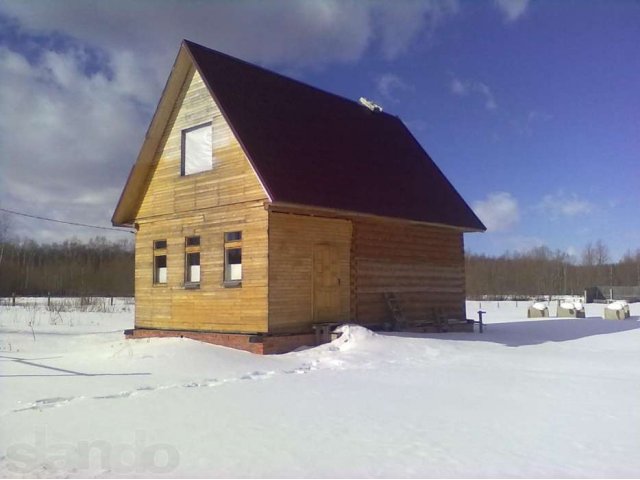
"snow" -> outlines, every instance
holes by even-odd
[[[628,307],[627,301],[619,300],[608,304],[606,308],[617,311],[622,310],[626,310]]]
[[[49,312],[43,307],[0,307],[0,476],[53,477],[202,477],[636,477],[640,471],[640,409],[636,406],[640,397],[640,304],[631,304],[632,318],[620,321],[602,320],[604,305],[585,304],[587,319],[525,318],[529,302],[482,302],[467,302],[467,316],[476,317],[476,310],[485,310],[485,333],[409,334],[379,334],[355,325],[341,326],[342,336],[330,344],[284,355],[262,356],[178,338],[124,340],[122,330],[133,325],[133,308],[123,303],[106,312]]]
[[[583,307],[582,303],[578,302],[568,301],[564,301],[560,303],[561,308],[569,310],[573,310],[582,311]]]
[[[547,307],[547,305],[545,303],[541,302],[534,302],[531,307],[537,310],[544,311]]]

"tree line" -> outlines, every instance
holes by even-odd
[[[0,296],[22,295],[55,296],[132,296],[134,284],[134,255],[132,240],[110,241],[103,237],[96,237],[88,241],[68,240],[61,243],[40,244],[32,240],[11,240],[3,238],[0,230]]]
[[[491,256],[466,252],[465,257],[467,297],[474,298],[485,296],[502,296],[525,297],[554,294],[583,295],[586,288],[600,285],[627,286],[640,285],[640,249],[627,251],[618,262],[613,262],[606,245],[601,240],[586,245],[577,261],[565,252],[558,250],[553,251],[545,246],[537,247],[525,252],[508,252],[499,256]]]

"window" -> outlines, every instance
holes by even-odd
[[[199,286],[201,280],[200,267],[200,236],[193,236],[191,237],[186,237],[185,242],[185,286],[193,288]]]
[[[186,246],[199,246],[200,244],[200,237],[198,236],[195,236],[191,237],[187,237],[185,242]]]
[[[200,253],[187,253],[187,283],[200,283]]]
[[[238,231],[236,232],[225,232],[224,237],[224,259],[225,263],[224,274],[224,284],[227,286],[238,286],[241,284],[242,276],[242,247],[241,242],[242,236],[242,232]]]
[[[225,235],[225,242],[229,242],[238,241],[242,239],[242,232],[238,231],[236,232],[226,232]]]
[[[153,254],[154,269],[153,284],[167,284],[167,254],[166,250],[167,244],[166,240],[157,240],[153,242]]]
[[[182,146],[181,175],[185,176],[209,170],[213,167],[212,129],[212,122],[204,124],[189,128],[182,131]]]

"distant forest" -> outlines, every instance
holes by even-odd
[[[61,243],[39,244],[31,240],[13,241],[4,241],[0,243],[0,296],[22,295],[57,296],[132,296],[134,283],[134,254],[132,241],[111,242],[102,237],[97,237],[85,242],[74,240],[68,240]]]
[[[133,239],[114,242],[102,237],[95,237],[88,241],[70,240],[59,243],[40,244],[30,239],[15,239],[11,234],[11,220],[6,214],[0,214],[0,298],[14,295],[63,296],[132,296],[134,284],[134,256]]]
[[[586,245],[577,262],[565,252],[557,250],[553,251],[544,246],[535,248],[523,253],[509,253],[499,256],[491,256],[469,253],[465,255],[467,297],[474,299],[484,296],[497,297],[512,296],[529,297],[554,294],[583,295],[585,288],[604,285],[623,286],[640,286],[640,249],[628,250],[618,262],[611,261],[608,247],[601,241]]]
[[[39,244],[32,240],[15,240],[9,236],[9,223],[0,218],[0,296],[23,295],[84,296],[132,296],[134,291],[134,258],[133,239],[114,242],[99,236],[87,241],[68,240],[61,243]],[[559,294],[583,295],[585,288],[598,285],[640,285],[640,249],[629,251],[617,262],[612,262],[607,246],[600,241],[586,245],[577,262],[565,252],[551,250],[546,247],[537,247],[523,253],[509,253],[499,256],[491,256],[469,253],[465,255],[467,294],[468,298],[516,296],[523,298],[542,295]]]

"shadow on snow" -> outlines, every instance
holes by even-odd
[[[81,376],[85,377],[102,376],[128,376],[151,375],[147,372],[121,373],[88,373],[56,367],[35,362],[34,360],[41,360],[44,358],[31,359],[27,359],[19,357],[0,355],[0,360],[6,360],[15,362],[20,364],[43,369],[55,371],[61,373],[47,375],[41,374],[0,374],[0,377],[24,377],[47,376]],[[51,358],[60,358],[58,357],[48,357]]]
[[[624,320],[605,320],[599,317],[590,317],[581,319],[552,318],[501,323],[487,323],[483,334],[477,332],[471,333],[447,333],[429,334],[401,332],[387,333],[392,336],[418,338],[429,338],[456,341],[478,341],[498,343],[511,347],[515,347],[541,344],[547,342],[564,342],[592,336],[612,334],[640,328],[640,317],[634,317]]]

